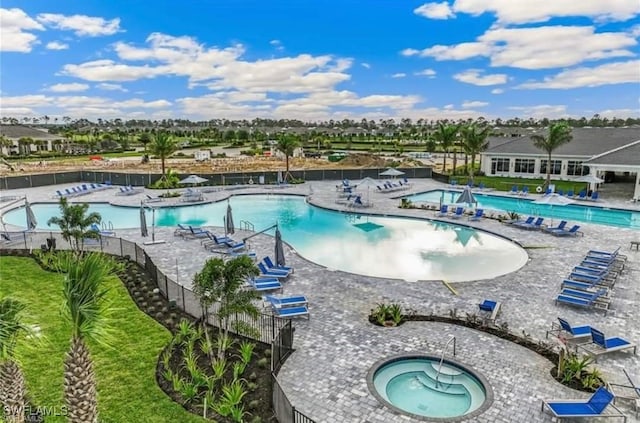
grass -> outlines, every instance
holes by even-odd
[[[526,178],[508,177],[486,176],[474,176],[474,186],[482,182],[485,187],[503,191],[510,191],[513,185],[517,185],[520,191],[524,185],[529,186],[529,192],[535,195],[537,186],[543,186],[546,178]],[[560,189],[564,191],[572,190],[577,194],[583,189],[588,189],[588,184],[584,183],[569,181],[559,181],[552,178],[550,183],[555,184],[556,190]],[[449,180],[456,180],[459,185],[465,185],[468,181],[468,175],[459,175],[450,175]]]
[[[114,330],[111,348],[89,344],[94,361],[98,385],[100,423],[136,422],[204,422],[205,420],[189,413],[163,393],[155,381],[155,366],[160,352],[170,339],[170,333],[155,321],[138,310],[119,279],[114,277],[108,281],[110,299],[117,310],[112,325]],[[27,323],[39,325],[44,340],[41,345],[20,347],[19,352],[29,391],[35,406],[61,408],[63,404],[63,360],[69,345],[69,328],[64,325],[60,312],[62,297],[61,283],[63,275],[45,272],[33,259],[16,257],[0,257],[0,296],[9,295],[27,304]],[[47,417],[46,422],[66,422],[65,417]]]

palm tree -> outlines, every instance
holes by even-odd
[[[144,132],[138,136],[138,141],[143,144],[145,155],[147,151],[147,145],[151,142],[151,138],[149,134],[150,133]]]
[[[87,213],[89,206],[87,203],[75,204],[69,204],[67,199],[62,197],[59,204],[61,215],[50,218],[46,223],[50,226],[53,224],[59,226],[62,233],[62,237],[69,243],[72,249],[77,252],[82,251],[85,238],[99,238],[99,232],[90,229],[93,224],[98,225],[101,221],[101,215],[96,212]]]
[[[280,138],[276,146],[277,150],[285,154],[286,167],[285,182],[291,176],[289,172],[289,159],[293,154],[295,150],[299,145],[298,141],[294,136],[284,134]]]
[[[442,122],[438,122],[438,126],[436,130],[432,135],[435,140],[439,142],[440,146],[443,150],[443,173],[447,172],[446,171],[446,157],[450,149],[454,144],[458,136],[458,131],[459,129],[457,125],[447,124]]]
[[[229,325],[228,318],[237,313],[244,313],[254,318],[258,316],[259,311],[252,301],[259,298],[257,291],[242,289],[248,279],[256,276],[260,273],[249,256],[241,256],[225,262],[220,258],[213,258],[208,260],[201,271],[194,276],[194,292],[199,299],[203,312],[203,323],[206,335],[206,323],[208,319],[208,312],[212,305],[217,304],[215,315],[218,320],[218,339],[224,339],[228,334]],[[218,357],[223,359],[222,343],[218,343]],[[240,331],[246,330],[245,326],[235,323],[236,328]]]
[[[0,299],[0,405],[4,406],[4,416],[10,423],[24,423],[26,396],[26,388],[24,375],[16,360],[15,349],[21,333],[31,333],[30,328],[23,323],[23,313],[26,307],[22,302],[7,297]]]
[[[540,135],[532,135],[531,138],[533,140],[534,146],[545,151],[548,155],[546,180],[544,186],[544,191],[549,187],[551,180],[551,159],[553,151],[572,140],[571,128],[565,123],[559,122],[552,124],[549,128],[549,134],[547,137]]]
[[[462,128],[463,146],[465,153],[471,157],[471,166],[468,168],[470,183],[473,184],[475,156],[485,150],[488,146],[487,138],[489,133],[489,128],[485,127],[479,130],[476,124],[470,124]]]
[[[109,291],[105,286],[105,281],[114,275],[117,267],[113,261],[98,253],[92,253],[84,257],[69,255],[62,264],[62,268],[66,273],[63,283],[63,315],[71,330],[71,343],[64,361],[64,399],[68,414],[68,421],[72,423],[98,423],[98,415],[97,388],[91,355],[86,343],[88,341],[104,345],[108,343],[109,336],[108,325],[111,309],[107,299]]]
[[[158,131],[154,136],[153,142],[150,145],[151,150],[154,155],[158,156],[161,160],[161,167],[162,175],[165,176],[165,160],[173,153],[177,150],[177,142],[171,135],[164,131]]]

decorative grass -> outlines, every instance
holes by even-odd
[[[89,344],[97,375],[100,419],[101,423],[140,422],[185,422],[204,422],[205,420],[191,414],[167,397],[155,383],[155,370],[158,356],[163,347],[170,341],[170,333],[155,321],[137,309],[120,280],[114,277],[107,283],[110,288],[110,299],[117,310],[112,321],[113,335],[110,348]],[[61,315],[62,294],[61,283],[63,275],[46,272],[32,259],[16,257],[0,257],[0,295],[9,295],[24,302],[27,306],[27,323],[38,325],[42,336],[42,342],[35,346],[22,346],[18,351],[34,405],[60,411],[63,405],[63,361],[70,342],[69,329],[63,322]],[[66,422],[65,416],[46,416],[46,422]]]

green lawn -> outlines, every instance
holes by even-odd
[[[119,279],[113,278],[108,283],[111,288],[111,299],[118,310],[113,323],[114,333],[111,349],[90,344],[98,382],[100,419],[101,423],[144,422],[201,422],[205,420],[191,414],[169,399],[155,383],[155,366],[160,350],[170,341],[170,333],[155,321],[138,310]],[[58,407],[63,406],[63,360],[69,344],[69,330],[62,322],[60,311],[62,299],[61,285],[62,275],[46,272],[31,258],[0,257],[0,296],[11,295],[27,304],[28,323],[39,325],[46,340],[36,348],[21,348],[19,351],[29,390],[37,406]],[[62,417],[48,417],[45,422],[62,422],[67,421]]]
[[[520,191],[524,185],[529,187],[529,193],[536,193],[536,187],[544,185],[545,178],[519,178],[507,177],[485,176],[474,176],[474,186],[482,182],[485,187],[505,191],[510,191],[513,185],[517,185]],[[568,181],[559,181],[552,178],[550,183],[555,184],[556,190],[560,189],[564,191],[573,190],[576,194],[583,189],[587,189],[588,184],[584,183]],[[465,175],[459,174],[454,176],[450,174],[449,180],[456,180],[459,186],[467,184],[469,178]],[[457,173],[461,173],[460,169]]]

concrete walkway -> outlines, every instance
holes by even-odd
[[[640,239],[640,231],[628,229],[579,223],[586,236],[574,238],[557,238],[540,232],[522,231],[489,219],[478,222],[454,221],[500,234],[528,246],[529,262],[518,271],[490,280],[454,283],[458,296],[454,295],[440,282],[413,282],[367,277],[329,270],[310,262],[287,247],[287,264],[295,267],[295,272],[286,283],[285,294],[305,294],[310,300],[311,319],[296,320],[295,351],[281,370],[279,379],[287,395],[296,408],[318,422],[407,422],[413,420],[396,414],[378,402],[368,390],[365,376],[375,361],[398,353],[415,352],[439,355],[449,334],[456,336],[458,345],[457,359],[482,373],[489,382],[495,397],[493,405],[473,422],[552,422],[548,414],[540,412],[540,399],[584,398],[589,396],[563,387],[549,376],[552,363],[525,348],[478,331],[441,323],[413,322],[394,328],[374,327],[367,322],[367,314],[380,302],[397,302],[421,314],[477,313],[477,302],[485,298],[502,301],[504,307],[497,323],[507,323],[511,331],[544,341],[546,331],[559,315],[575,325],[589,324],[602,330],[609,336],[620,336],[640,345],[640,253],[629,249],[630,241]],[[628,257],[627,267],[613,289],[611,310],[608,314],[555,305],[553,299],[559,290],[560,282],[590,249],[613,250],[619,246]],[[185,240],[173,236],[173,228],[157,228],[157,238],[163,238],[167,243],[144,247],[166,275],[189,287],[194,274],[212,254],[205,251],[197,240]],[[390,197],[444,187],[433,180],[416,180],[411,191],[391,194],[372,194],[373,207],[362,212],[433,218],[433,211],[398,208],[400,200]],[[611,382],[625,382],[622,367],[638,381],[640,377],[640,358],[626,351],[602,356],[596,365]],[[335,182],[313,182],[274,192],[308,195],[311,203],[328,208],[345,208],[335,203]],[[78,201],[113,201],[123,205],[139,206],[143,194],[127,197],[115,196],[111,189],[75,199]],[[226,190],[205,194],[207,201],[219,201],[235,193],[257,193],[267,191],[265,187],[252,186],[237,190]],[[50,194],[60,187],[43,187],[20,191],[32,202],[51,201]],[[260,234],[251,240],[251,248],[261,256],[273,253],[273,239]],[[139,229],[117,230],[118,236],[141,243]],[[611,205],[638,209],[637,205],[612,200]],[[638,421],[627,408],[628,421]],[[169,201],[155,205],[176,205]]]

